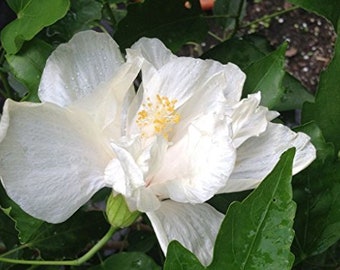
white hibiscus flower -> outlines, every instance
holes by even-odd
[[[311,163],[315,157],[315,150],[306,134],[294,132],[282,125],[269,122],[279,114],[259,105],[260,93],[250,95],[245,99],[240,100],[245,74],[234,64],[223,65],[215,61],[174,56],[159,40],[142,38],[127,51],[127,61],[123,60],[116,43],[106,34],[87,31],[76,34],[67,44],[59,46],[49,58],[43,73],[39,90],[40,104],[25,102],[6,101],[0,125],[0,173],[3,185],[9,196],[31,215],[52,223],[62,222],[68,218],[98,190],[105,186],[124,196],[130,209],[147,213],[164,253],[170,240],[177,240],[198,256],[204,265],[210,264],[215,239],[224,216],[205,202],[216,194],[255,188],[272,170],[283,152],[289,148],[296,147],[293,173],[297,173]],[[133,83],[141,69],[142,80],[136,95],[134,91]]]

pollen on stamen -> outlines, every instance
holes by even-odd
[[[150,97],[147,98],[145,103],[142,105],[142,109],[138,113],[137,117],[136,122],[141,131],[143,137],[150,137],[156,135],[163,135],[167,140],[169,132],[172,130],[173,125],[179,123],[180,119],[180,115],[176,112],[175,107],[177,100],[171,100],[165,96],[157,95],[152,101]]]

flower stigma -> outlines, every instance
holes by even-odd
[[[179,123],[180,119],[180,114],[176,112],[175,107],[176,102],[177,104],[177,99],[170,100],[167,96],[162,96],[158,94],[152,101],[150,97],[147,98],[146,102],[142,104],[142,109],[138,113],[136,122],[142,133],[143,137],[147,138],[151,137],[155,135],[163,135],[167,140],[169,132],[172,130],[173,125]]]

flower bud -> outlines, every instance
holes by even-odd
[[[135,211],[131,212],[129,209],[124,197],[120,194],[114,196],[112,193],[107,200],[106,211],[107,217],[110,224],[114,227],[118,228],[122,228],[130,226],[137,218],[140,214],[140,212],[139,211]]]

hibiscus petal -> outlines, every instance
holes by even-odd
[[[111,145],[117,156],[118,160],[112,160],[105,170],[106,182],[111,184],[114,190],[119,193],[123,194],[126,198],[129,207],[132,211],[137,209],[142,212],[153,211],[159,207],[159,200],[157,197],[148,186],[148,179],[160,165],[168,142],[163,137],[153,137],[148,142],[139,140],[139,138],[132,139],[121,142],[124,146],[111,143]],[[142,147],[140,143],[149,144],[144,147]]]
[[[231,64],[223,65],[216,61],[196,59],[187,57],[176,57],[164,46],[162,42],[156,39],[152,39],[142,38],[135,44],[129,52],[127,57],[140,57],[146,60],[142,68],[143,84],[145,92],[147,96],[154,96],[158,94],[174,99],[178,100],[177,107],[182,104],[195,93],[199,97],[207,91],[217,99],[221,99],[223,94],[228,103],[232,104],[238,102],[242,93],[242,89],[245,79],[245,74],[235,65]],[[206,105],[210,105],[210,100],[202,99],[197,98],[195,102],[199,102]],[[215,95],[220,95],[219,98]],[[202,105],[197,107],[202,108]],[[215,76],[218,74],[222,76]]]
[[[182,57],[178,57],[165,65],[155,73],[143,73],[143,83],[145,94],[152,97],[158,94],[177,100],[176,106],[180,106],[194,95],[198,97],[202,95],[213,95],[213,100],[225,101],[231,105],[239,101],[245,76],[237,67],[231,64],[225,65],[209,60],[204,60]],[[212,106],[209,102],[212,98],[207,99],[195,99],[195,102],[199,102],[198,108],[204,109]],[[239,76],[243,78],[238,80]]]
[[[113,139],[118,139],[124,132],[125,124],[123,124],[126,120],[129,104],[136,94],[133,86],[133,82],[140,70],[140,66],[137,60],[135,63],[124,63],[109,82],[102,83],[91,93],[90,93],[85,97],[73,103],[69,107],[83,110],[86,113],[93,119],[95,123],[109,135]]]
[[[130,49],[127,50],[128,55],[130,54],[132,57],[132,54],[144,58],[148,62],[156,69],[160,68],[171,60],[177,58],[168,48],[166,48],[164,44],[158,39],[154,38],[152,39],[143,37],[133,44]]]
[[[111,141],[111,146],[117,156],[118,160],[112,160],[107,167],[105,171],[106,179],[105,181],[112,184],[112,188],[117,192],[122,194],[128,197],[132,196],[132,192],[137,189],[145,185],[144,180],[143,174],[133,157],[127,150],[120,146],[112,142]],[[119,171],[118,176],[116,171]]]
[[[104,33],[98,33],[94,31],[84,31],[76,34],[68,43],[60,45],[51,55],[48,59],[42,76],[39,88],[39,96],[41,100],[51,102],[63,106],[68,105],[92,92],[100,83],[106,82],[112,78],[124,61],[119,50],[118,46],[110,36]]]
[[[280,114],[273,112],[269,113],[266,107],[259,106],[261,98],[260,92],[256,93],[257,94],[248,95],[248,98],[243,99],[237,104],[233,108],[233,112],[231,117],[232,121],[233,139],[233,143],[236,148],[238,147],[249,138],[254,136],[258,136],[266,130],[269,121],[268,117],[278,116]]]
[[[293,164],[293,174],[295,174],[307,167],[316,157],[316,151],[314,147],[310,142],[310,138],[305,133],[296,133],[292,131],[287,127],[280,124],[269,123],[266,131],[259,136],[250,138],[237,149],[237,157],[234,170],[229,179],[226,186],[220,190],[220,193],[240,191],[254,188],[271,172],[278,161],[282,153],[292,147],[296,147],[296,153]]]
[[[198,257],[202,264],[207,265],[211,263],[214,245],[218,231],[222,222],[224,215],[217,211],[211,206],[207,204],[195,204],[197,205],[179,203],[169,200],[161,202],[161,207],[156,211],[147,213],[155,232],[163,252],[166,254],[168,245],[172,240],[176,240],[192,252]]]
[[[222,119],[215,115],[211,114],[202,116],[194,121],[180,140],[170,147],[164,157],[163,166],[157,174],[152,179],[150,186],[159,197],[164,198],[169,198],[179,202],[202,203],[209,199],[217,193],[217,191],[225,185],[233,169],[236,153],[232,143],[229,131],[229,126],[226,120]]]
[[[114,156],[108,141],[100,135],[88,118],[74,111],[67,110],[50,103],[41,104],[25,103],[17,103],[7,99],[0,125],[0,172],[3,184],[9,196],[24,210],[33,216],[52,223],[62,222],[72,215],[77,209],[90,199],[95,192],[104,186],[104,172],[106,165]]]

